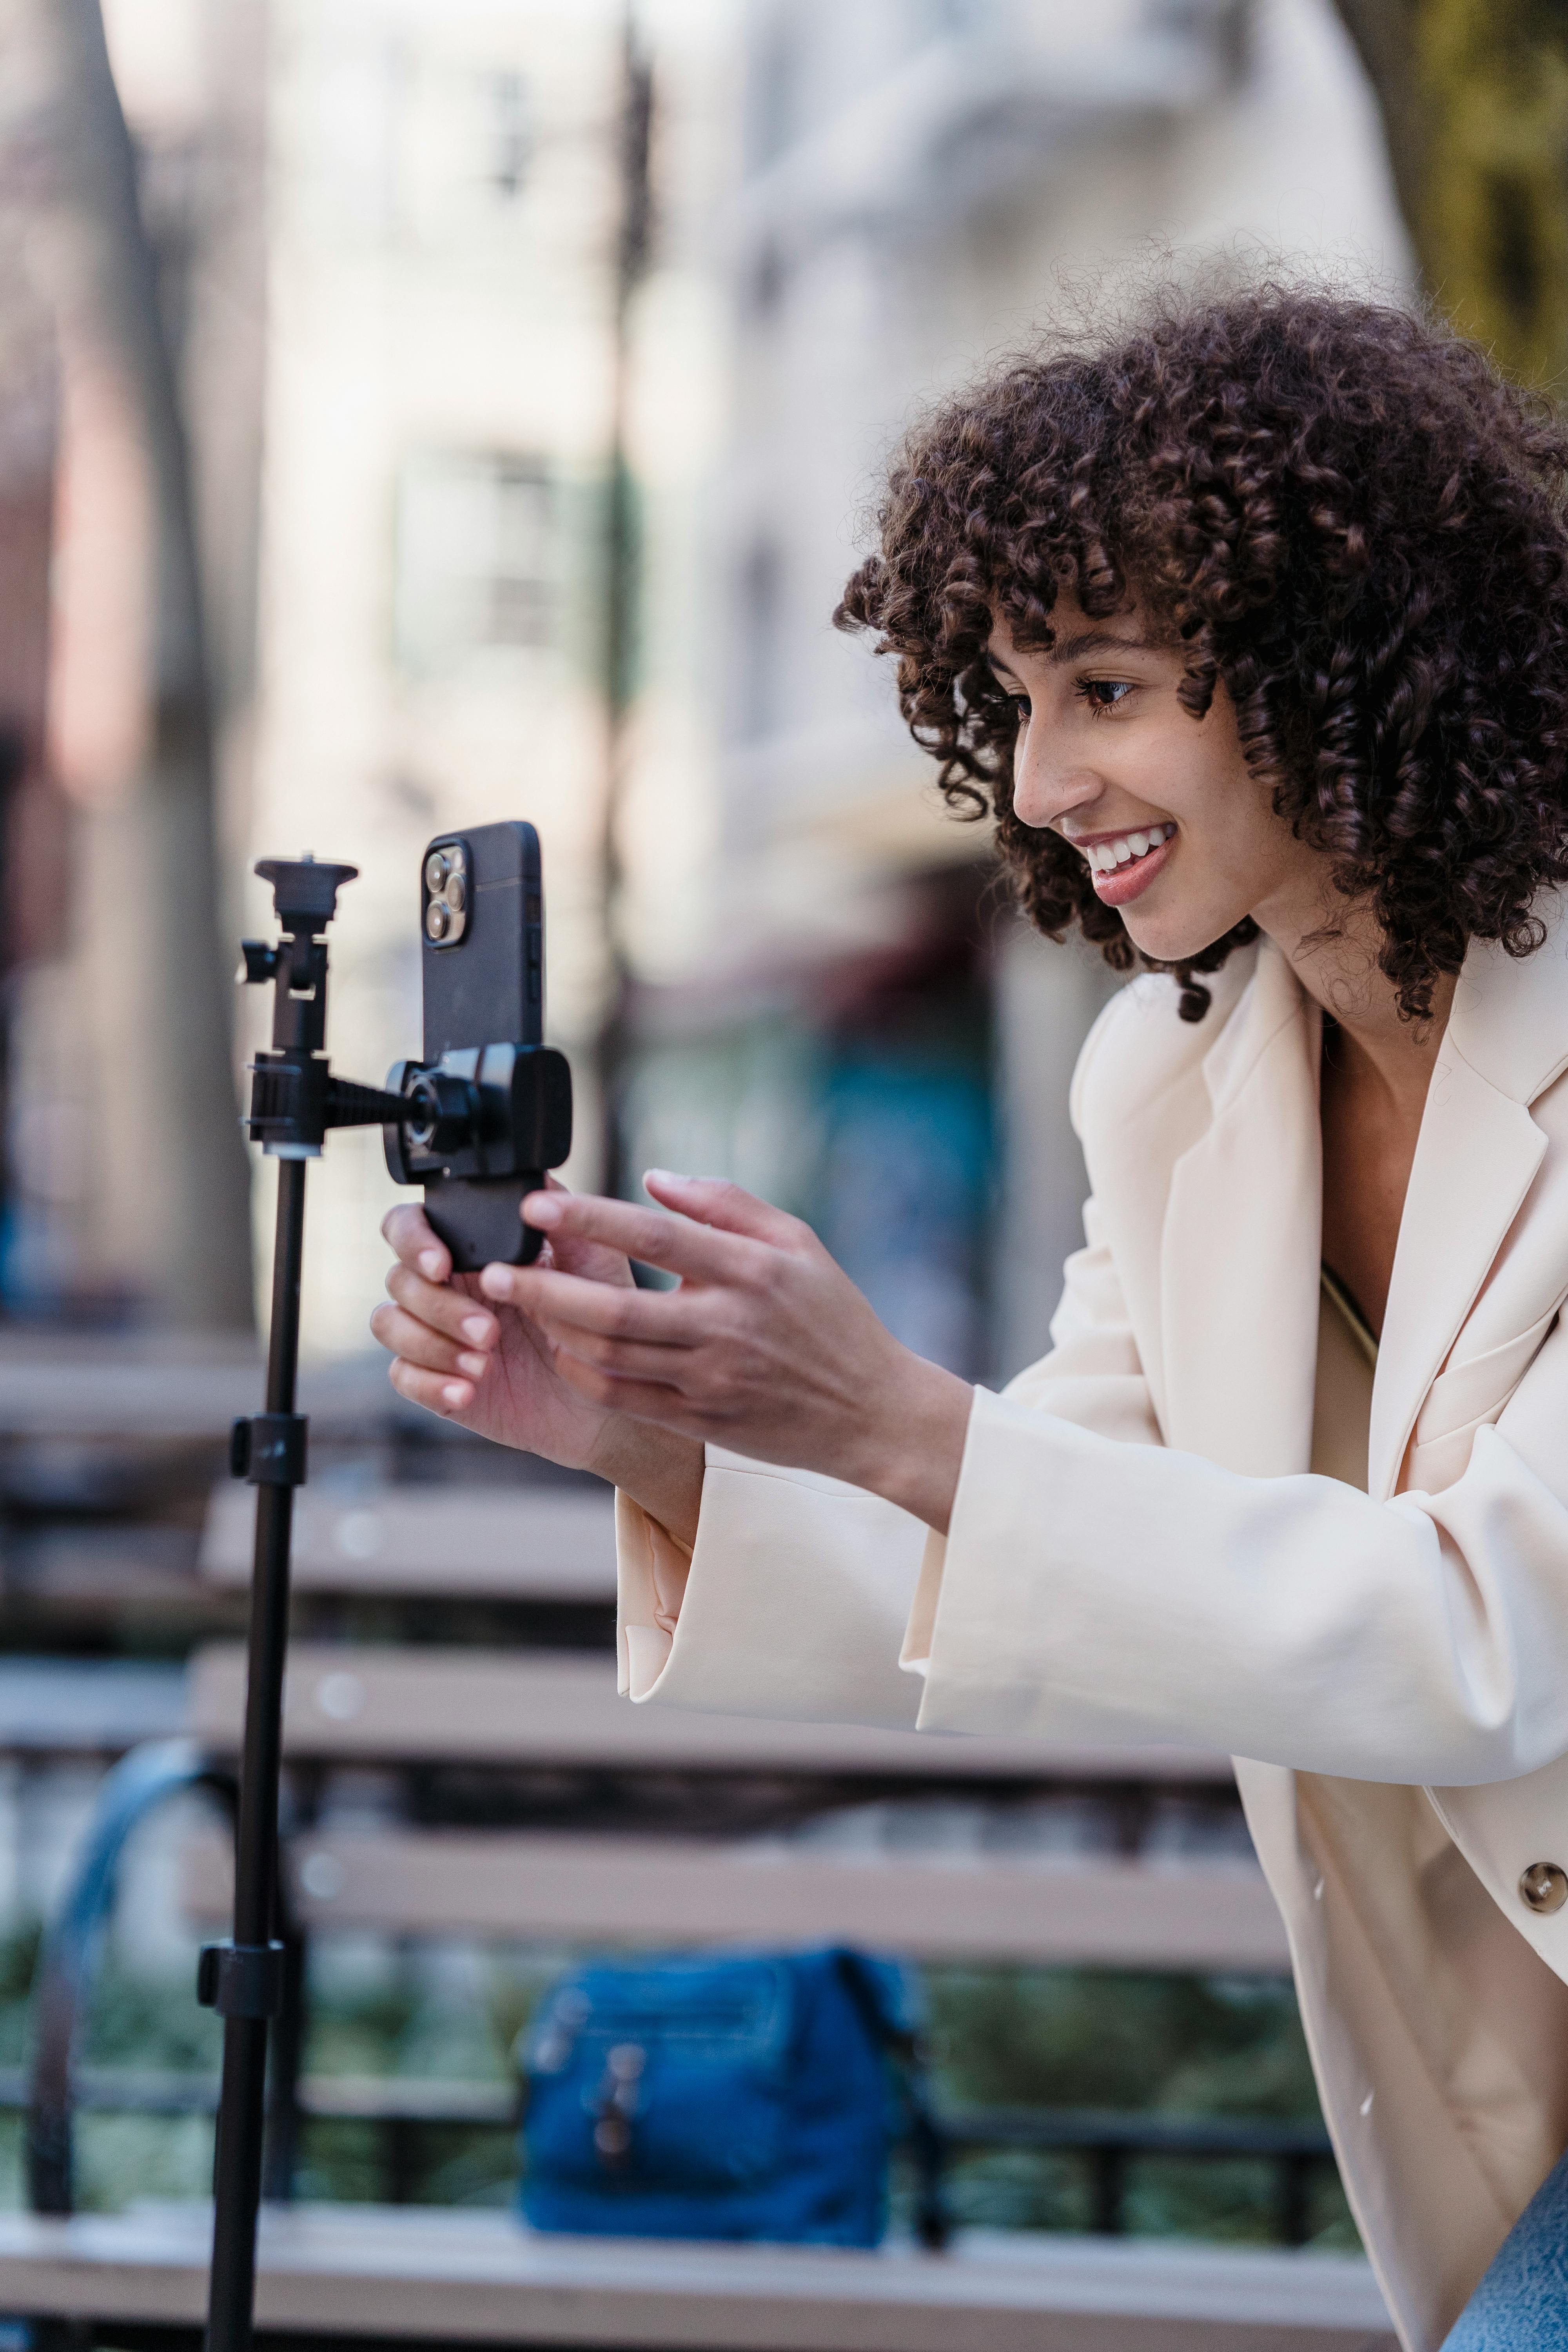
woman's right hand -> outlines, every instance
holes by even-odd
[[[377,1307],[371,1318],[372,1334],[394,1357],[389,1378],[400,1395],[488,1439],[531,1452],[572,1468],[600,1468],[613,1424],[623,1417],[585,1399],[557,1374],[552,1345],[532,1319],[510,1306],[494,1307],[482,1296],[479,1275],[453,1275],[450,1255],[417,1205],[403,1204],[390,1210],[381,1228],[397,1259],[386,1280],[391,1302]],[[626,1257],[597,1244],[563,1242],[553,1261],[563,1271],[623,1288],[634,1286]]]

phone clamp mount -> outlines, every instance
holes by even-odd
[[[260,2205],[268,2026],[282,2008],[282,1948],[278,1939],[278,1826],[293,1493],[307,1478],[308,1422],[295,1408],[306,1171],[332,1129],[381,1125],[389,1169],[398,1182],[438,1184],[447,1178],[538,1177],[565,1159],[571,1144],[571,1075],[563,1056],[547,1049],[506,1042],[447,1055],[437,1064],[398,1063],[385,1089],[334,1077],[325,1057],[328,953],[324,934],[336,911],[337,892],[359,869],[310,858],[260,861],[254,870],[272,887],[280,940],[243,941],[240,982],[275,986],[271,1049],[256,1055],[245,1132],[279,1162],[265,1411],[234,1424],[230,1468],[258,1489],[237,1834],[233,1937],[202,1953],[197,1998],[224,2017],[224,2049],[214,2174],[215,2214],[205,2352],[248,2352],[253,2339],[257,2221]]]

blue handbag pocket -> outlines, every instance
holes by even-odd
[[[529,2170],[579,2188],[628,2190],[637,2187],[721,2191],[757,2182],[778,2168],[785,2133],[786,2067],[793,2020],[793,1983],[783,1963],[763,1959],[718,1964],[679,1960],[584,1969],[555,1991],[528,2039],[525,2055],[529,2088],[527,2137]]]

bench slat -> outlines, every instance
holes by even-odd
[[[376,1489],[362,1496],[304,1488],[296,1495],[292,1555],[293,1581],[301,1590],[438,1597],[453,1596],[613,1602],[616,1594],[613,1499],[608,1489],[576,1491],[523,1487],[479,1489],[435,1485]],[[254,1489],[225,1485],[210,1496],[198,1562],[203,1575],[226,1585],[247,1582],[253,1561]]]
[[[446,1761],[513,1765],[608,1765],[902,1775],[917,1780],[1151,1780],[1229,1785],[1230,1759],[1211,1752],[1158,1748],[1086,1748],[706,1715],[668,1707],[633,1706],[616,1695],[614,1658],[606,1653],[494,1653],[297,1643],[290,1650],[285,1694],[285,1751],[297,1758],[342,1761]],[[226,1752],[237,1747],[243,1717],[245,1659],[239,1644],[215,1644],[197,1654],[191,1667],[189,1727],[199,1739]]]
[[[47,1332],[30,1328],[0,1333],[0,1427],[11,1437],[155,1440],[223,1440],[234,1418],[259,1409],[266,1364],[254,1339],[180,1333],[132,1334]],[[356,1436],[401,1423],[425,1433],[430,1419],[399,1399],[387,1386],[384,1357],[368,1349],[363,1356],[306,1362],[300,1376],[300,1410],[309,1413],[316,1437]]]
[[[1244,1864],[1158,1865],[1111,1859],[1030,1861],[998,1855],[904,1859],[817,1851],[783,1839],[731,1842],[570,1833],[347,1829],[300,1837],[289,1851],[298,1915],[310,1927],[582,1944],[703,1944],[739,1941],[790,1948],[842,1941],[917,1958],[1170,1969],[1283,1971],[1289,1966],[1284,1927],[1260,1872]],[[225,1916],[231,1885],[229,1849],[216,1834],[196,1832],[187,1847],[186,1899],[200,1917]]]
[[[260,2233],[257,2321],[274,2330],[496,2343],[689,2347],[689,2352],[1395,2352],[1382,2299],[1366,2263],[1350,2257],[971,2233],[942,2257],[895,2245],[875,2252],[536,2237],[506,2215],[397,2209],[311,2207],[265,2210]],[[21,2313],[197,2325],[204,2314],[209,2216],[203,2208],[149,2208],[118,2217],[0,2216],[0,2308]]]

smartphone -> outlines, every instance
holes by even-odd
[[[531,824],[507,822],[436,835],[422,854],[420,879],[424,1062],[432,1066],[451,1051],[502,1042],[539,1046],[543,1037],[544,997],[542,873],[539,838]],[[460,1271],[473,1271],[490,1262],[528,1263],[537,1255],[543,1237],[521,1223],[520,1202],[545,1181],[543,1169],[500,1178],[449,1178],[426,1184],[426,1216]]]

